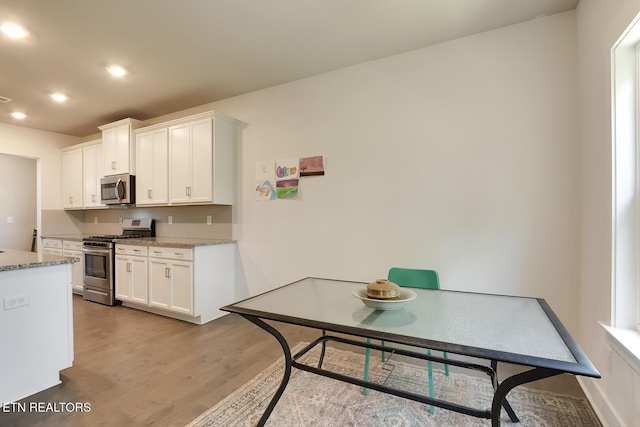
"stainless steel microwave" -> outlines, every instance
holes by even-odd
[[[103,204],[110,205],[135,204],[135,176],[128,174],[121,174],[119,175],[115,175],[103,177],[100,181],[101,193],[101,203]]]

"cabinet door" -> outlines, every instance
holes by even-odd
[[[100,207],[105,205],[101,204],[100,195],[100,179],[102,175],[103,160],[102,159],[102,145],[96,145],[83,148],[83,180],[84,186],[83,193],[84,207]]]
[[[131,173],[130,168],[130,125],[126,124],[110,129],[104,130],[102,133],[103,155],[103,171],[105,175],[110,175],[127,173]]]
[[[171,266],[171,289],[172,295],[170,308],[175,311],[187,314],[193,314],[193,264],[185,262],[173,262]]]
[[[127,125],[120,126],[114,129],[115,135],[115,160],[116,164],[115,173],[118,174],[131,173],[130,168],[130,143],[132,143],[130,136],[130,127],[127,123]]]
[[[190,202],[195,203],[212,202],[213,149],[212,120],[211,118],[193,122],[190,124],[191,154],[191,179],[189,195]]]
[[[167,262],[149,258],[149,305],[151,306],[168,309],[171,305],[171,293],[170,264]]]
[[[175,203],[188,203],[190,199],[188,195],[190,190],[191,182],[191,157],[190,138],[189,123],[173,126],[169,130],[169,174],[170,178],[169,191],[170,202]]]
[[[185,314],[193,314],[193,264],[189,262],[171,261],[164,261],[157,259],[149,258],[149,305]]]
[[[168,203],[168,133],[167,129],[161,129],[151,132],[138,134],[136,137],[136,205],[155,205]]]
[[[148,285],[147,258],[137,257],[115,256],[115,268],[116,298],[121,300],[134,302],[147,305],[148,301]]]
[[[83,153],[81,148],[62,152],[62,164],[63,180],[62,184],[63,194],[63,208],[68,209],[80,209],[84,206],[82,198],[83,192],[82,184],[83,176]]]
[[[129,266],[130,258],[121,256],[115,256],[115,287],[116,299],[127,301],[132,300],[133,291],[132,288],[133,284],[132,277]]]
[[[148,304],[148,263],[147,258],[132,257],[130,260],[130,268],[132,277],[131,282],[131,301],[143,304]]]
[[[79,293],[83,293],[83,257],[81,251],[71,250],[63,250],[62,254],[65,256],[79,258],[80,262],[75,263],[71,264],[72,273],[71,278],[71,287],[73,292]]]
[[[103,171],[104,175],[111,175],[116,174],[116,136],[115,129],[109,129],[102,132],[103,161]]]

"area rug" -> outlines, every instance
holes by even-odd
[[[364,396],[360,387],[299,370],[294,368],[286,389],[267,422],[268,427],[326,427],[349,426],[369,427],[468,426],[491,426],[490,420],[476,418],[436,407],[434,413],[430,414],[428,405],[371,390]],[[520,420],[519,424],[512,423],[503,409],[500,425],[528,427],[601,427],[588,402],[584,399],[521,387],[512,390],[507,397]],[[256,425],[282,379],[284,363],[281,359],[190,423],[187,427],[252,427]],[[488,376],[473,376],[452,372],[447,378],[441,370],[434,369],[435,397],[481,409],[491,407],[492,388]],[[372,357],[370,381],[424,394],[427,390],[427,367],[390,359],[385,365],[376,357]],[[363,373],[364,355],[328,347],[322,368],[347,375],[358,377]],[[311,365],[317,359],[318,353],[315,348],[300,361]],[[292,350],[303,348],[301,343]]]

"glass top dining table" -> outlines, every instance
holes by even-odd
[[[379,339],[389,342],[442,351],[489,360],[496,366],[498,361],[534,367],[527,378],[519,378],[516,385],[564,372],[598,378],[600,375],[544,299],[535,298],[454,291],[411,288],[416,295],[415,299],[404,302],[400,308],[393,310],[375,310],[365,305],[356,294],[366,288],[366,283],[318,278],[307,278],[222,308],[226,311],[237,313],[273,334],[276,329],[260,320],[271,320],[356,336]],[[497,396],[500,402],[494,401],[498,413],[504,397]],[[490,414],[493,420],[497,414]]]

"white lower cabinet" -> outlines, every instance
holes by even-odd
[[[149,258],[149,278],[150,306],[157,307],[193,316],[193,263],[187,262]]]
[[[207,322],[226,314],[218,309],[235,301],[235,243],[185,247],[170,247],[127,245],[116,244],[116,298],[122,301],[124,305],[199,324]],[[131,251],[144,249],[144,256],[137,256]]]
[[[120,245],[116,245],[115,268],[115,285],[116,299],[123,301],[127,301],[144,304],[148,304],[148,270],[147,247],[139,246]]]
[[[62,241],[60,239],[42,238],[42,253],[44,254],[59,255],[63,255],[62,245]]]
[[[82,241],[76,241],[62,240],[62,255],[72,257],[79,258],[80,262],[71,264],[72,272],[72,280],[71,284],[72,292],[83,295],[83,285],[84,263],[82,249]]]

